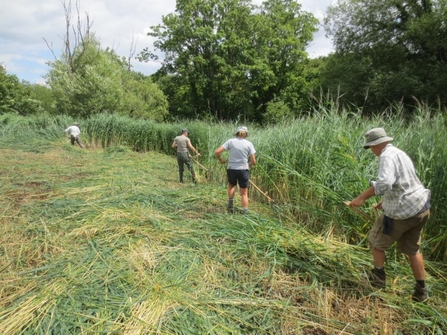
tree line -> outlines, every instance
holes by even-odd
[[[140,61],[159,60],[162,66],[155,74],[148,76],[132,71],[129,58],[120,57],[111,49],[103,49],[92,31],[88,15],[84,26],[80,25],[79,10],[77,24],[71,25],[71,7],[64,4],[67,26],[77,33],[72,41],[68,27],[64,42],[65,49],[59,58],[48,62],[50,69],[45,78],[47,86],[24,84],[0,66],[0,113],[13,112],[25,115],[43,112],[84,117],[99,113],[114,113],[159,121],[180,119],[225,120],[241,119],[261,123],[274,123],[286,118],[312,114],[320,108],[337,106],[369,115],[399,110],[408,115],[422,104],[437,110],[443,109],[447,102],[447,69],[446,65],[447,39],[447,0],[339,0],[328,8],[323,24],[328,36],[332,38],[335,51],[327,56],[310,59],[306,52],[320,23],[311,13],[303,11],[300,4],[292,0],[268,0],[257,6],[248,0],[177,0],[175,12],[162,17],[162,24],[151,27],[149,34],[155,40],[153,48],[145,48],[135,57]]]

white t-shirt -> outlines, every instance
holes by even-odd
[[[249,170],[249,164],[248,160],[249,156],[256,153],[254,146],[251,142],[243,138],[234,138],[225,142],[222,146],[224,149],[229,151],[229,156],[227,169],[236,170]]]
[[[73,125],[69,127],[65,130],[66,133],[67,131],[69,135],[72,135],[76,137],[80,135],[80,130],[77,126]]]

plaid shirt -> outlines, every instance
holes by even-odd
[[[382,196],[382,205],[385,215],[393,219],[402,220],[415,216],[424,206],[430,196],[430,190],[424,188],[416,174],[413,163],[406,153],[389,143],[383,150],[379,158],[379,172],[376,181],[371,182],[377,196]]]

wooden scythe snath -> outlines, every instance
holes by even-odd
[[[208,172],[210,170],[208,169],[201,164],[193,157],[192,156],[193,161],[199,166],[203,169]]]
[[[351,201],[344,201],[343,203],[357,214],[361,216],[368,221],[373,222],[375,222],[375,218],[376,218],[378,217],[377,209],[373,207],[374,215],[376,217],[374,218],[357,208],[358,207],[351,206]]]
[[[249,179],[250,184],[258,191],[267,198],[269,202],[270,202],[274,201],[264,192],[253,182],[250,180]]]

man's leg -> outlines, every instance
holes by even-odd
[[[394,242],[394,238],[388,235],[382,233],[383,227],[382,225],[383,221],[383,215],[380,215],[376,220],[373,225],[368,235],[368,238],[371,245],[371,249],[373,260],[374,267],[368,277],[371,286],[379,288],[385,288],[386,284],[386,275],[384,267],[386,258],[385,250],[387,250]]]
[[[416,281],[425,281],[425,275],[424,262],[423,257],[420,251],[421,241],[421,237],[423,228],[428,220],[430,215],[430,211],[428,210],[404,221],[405,226],[410,228],[403,233],[402,239],[398,240],[398,251],[407,255],[408,255],[410,264],[414,277]]]
[[[381,269],[384,268],[384,264],[386,259],[386,256],[385,251],[372,247],[372,250],[373,260],[375,268]]]
[[[249,202],[248,195],[248,188],[240,188],[241,200],[241,204],[242,210],[244,213],[248,212],[248,206]]]
[[[234,214],[234,201],[235,189],[235,185],[228,183],[227,189],[228,201],[228,213],[232,214],[233,212]]]
[[[192,165],[189,157],[188,157],[185,162],[185,163],[187,166],[191,174],[193,182],[196,183],[196,178],[195,171]]]
[[[409,257],[410,264],[416,283],[412,297],[413,301],[421,302],[425,301],[428,297],[428,290],[425,284],[425,271],[423,257],[421,253],[418,253],[414,255],[408,255]]]
[[[378,288],[385,288],[386,284],[386,275],[384,267],[385,262],[386,258],[385,251],[372,246],[372,253],[374,266],[371,272],[368,277],[369,283],[370,281],[371,286]]]
[[[229,183],[228,184],[227,190],[228,196],[228,198],[234,198],[235,192],[235,185],[233,185]]]
[[[75,140],[81,148],[83,148],[81,143],[79,137],[76,137]]]
[[[183,183],[184,164],[183,157],[182,159],[181,155],[178,155],[177,157],[179,172],[179,179],[180,183]]]
[[[179,169],[179,182],[181,183],[185,182],[183,180],[183,172],[184,174],[183,170]]]
[[[241,199],[242,213],[247,215],[248,211],[249,200],[248,197],[248,191],[249,181],[250,175],[248,170],[244,170],[239,172],[238,179],[239,177],[239,183]]]
[[[414,277],[416,281],[421,280],[425,280],[425,271],[423,257],[421,253],[418,253],[414,255],[408,255],[409,257],[410,264]]]
[[[412,299],[419,302],[425,301],[428,297],[428,290],[425,281],[425,275],[424,260],[420,249],[423,229],[430,216],[430,210],[426,210],[426,211],[404,221],[405,227],[409,227],[402,236],[402,239],[398,240],[398,251],[409,256],[409,262],[416,282]]]

